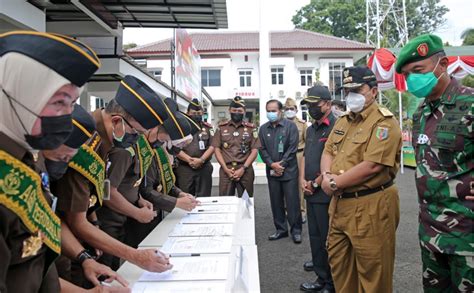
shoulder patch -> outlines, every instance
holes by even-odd
[[[379,107],[378,109],[381,114],[386,117],[393,117],[393,113],[388,110],[388,109],[383,107]]]
[[[218,124],[218,126],[223,126],[228,124],[229,123],[228,119],[227,121],[223,121]]]
[[[135,150],[132,146],[125,149],[130,153],[132,157],[135,156]]]
[[[242,124],[246,127],[253,128],[255,128],[255,125],[251,123],[247,122],[243,122]]]
[[[206,122],[202,121],[204,122],[202,122],[204,126],[209,128],[213,128],[213,127],[210,123]]]

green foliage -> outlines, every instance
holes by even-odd
[[[135,43],[127,43],[129,44],[124,44],[123,46],[123,50],[126,51],[133,48],[137,47],[137,44]]]
[[[461,82],[463,85],[469,87],[474,88],[474,75],[469,75],[465,77],[464,77]]]
[[[470,29],[466,29],[461,35],[462,40],[463,38],[463,44],[461,44],[465,46],[470,45],[474,45],[474,28],[468,28]]]
[[[358,41],[362,42],[366,42],[366,7],[365,0],[354,0],[350,1],[336,0],[312,0],[311,3],[300,9],[292,18],[294,25],[298,28]],[[406,1],[406,11],[409,36],[411,38],[421,34],[434,32],[438,28],[443,25],[445,21],[444,16],[449,10],[446,6],[440,4],[440,0],[413,0],[411,1]],[[399,39],[400,32],[397,31],[397,27],[393,17],[389,15],[386,21],[382,24],[381,30],[383,37],[381,44],[382,47],[394,47]],[[402,1],[395,1],[394,6],[401,11]],[[381,3],[388,2],[388,0],[380,0]]]

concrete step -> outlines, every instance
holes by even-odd
[[[266,173],[265,164],[261,163],[253,163],[253,165],[255,176],[255,180],[254,184],[267,184],[267,180]],[[212,182],[213,186],[218,186],[219,184],[219,171],[220,167],[219,163],[214,162],[212,163],[213,167]]]

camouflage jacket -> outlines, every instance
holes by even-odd
[[[421,245],[431,251],[459,255],[474,255],[472,244],[474,239],[473,229],[474,225],[474,202],[464,199],[470,192],[470,185],[473,178],[473,147],[473,125],[474,89],[461,86],[453,79],[439,100],[432,103],[425,100],[421,105],[413,117],[413,145],[415,149],[417,166],[416,171],[416,182],[420,207],[419,222],[419,234]]]

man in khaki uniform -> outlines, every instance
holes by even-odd
[[[230,195],[234,195],[236,187],[240,198],[245,188],[251,197],[253,195],[254,171],[252,165],[257,156],[260,145],[257,129],[253,124],[243,121],[245,113],[245,103],[240,96],[236,96],[230,105],[229,110],[231,116],[231,120],[220,123],[219,127],[215,134],[212,144],[215,149],[216,158],[221,166],[219,174],[219,196]]]
[[[395,251],[395,237],[399,219],[399,205],[398,190],[394,182],[399,166],[402,141],[398,122],[390,111],[379,106],[375,100],[377,95],[377,84],[375,76],[371,70],[366,67],[350,67],[343,70],[343,83],[347,96],[347,106],[350,112],[338,119],[326,143],[321,162],[321,172],[323,176],[322,189],[332,197],[329,210],[328,256],[336,292],[392,292]]]
[[[296,115],[298,111],[297,106],[295,100],[291,98],[287,98],[284,107],[285,112],[285,117],[295,123],[298,129],[299,138],[298,145],[297,154],[298,168],[299,170],[304,167],[301,164],[301,160],[303,156],[304,146],[305,148],[306,135],[306,131],[308,127],[305,121],[299,119]],[[306,221],[306,202],[305,202],[303,190],[300,187],[299,191],[301,212],[302,214],[302,220],[304,224]]]

